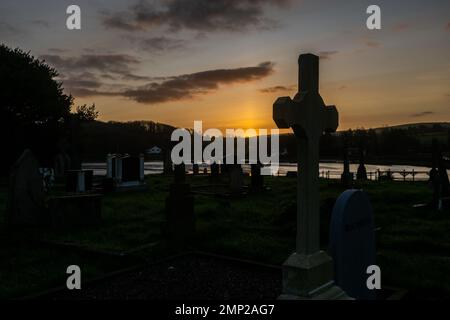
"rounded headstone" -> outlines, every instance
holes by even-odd
[[[373,212],[368,196],[362,190],[347,190],[341,194],[337,200],[333,209],[330,228],[330,249],[334,264],[335,283],[340,287],[350,296],[356,299],[368,300],[376,298],[376,291],[367,289],[367,280],[370,275],[366,273],[368,267],[375,264],[375,242]]]

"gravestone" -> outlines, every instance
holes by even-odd
[[[192,238],[195,232],[194,198],[191,193],[190,185],[185,182],[185,177],[186,175],[184,163],[179,165],[175,165],[175,172],[174,181],[170,187],[169,195],[166,199],[166,205],[165,209],[166,217],[166,223],[163,231],[168,237],[169,242],[173,245],[178,246],[184,245],[188,240]]]
[[[345,188],[349,188],[352,186],[353,182],[353,174],[350,170],[350,166],[348,152],[348,147],[346,142],[344,143],[343,154],[343,172],[341,175],[341,181]]]
[[[319,93],[319,57],[311,54],[304,54],[299,56],[299,89],[293,100],[289,97],[282,97],[277,99],[273,106],[273,119],[279,128],[292,128],[297,141],[298,155],[297,222],[296,251],[283,263],[283,290],[282,299],[342,299],[346,297],[344,292],[333,283],[333,261],[324,251],[320,250],[319,231],[319,141],[323,132],[331,132],[336,131],[338,124],[338,113],[335,106],[326,106]]]
[[[363,181],[367,180],[367,173],[365,165],[365,157],[364,150],[361,148],[360,147],[359,154],[360,152],[359,164],[357,172],[357,180]]]
[[[48,201],[48,210],[51,226],[59,230],[62,228],[68,229],[80,227],[93,226],[100,226],[101,221],[102,195],[97,194],[91,194],[67,195],[50,197]]]
[[[193,175],[199,175],[199,165],[195,163],[194,163],[192,167],[193,169],[192,168],[193,172]]]
[[[166,148],[164,151],[163,170],[163,174],[172,174],[173,172],[173,164],[172,162],[170,148]]]
[[[103,180],[104,189],[111,189],[117,191],[142,190],[146,190],[144,161],[144,157],[142,154],[138,156],[107,155],[107,176],[104,182]]]
[[[174,182],[178,184],[180,184],[185,183],[186,177],[186,168],[184,163],[180,163],[182,164],[175,165],[174,174]]]
[[[210,179],[212,183],[217,183],[220,177],[220,165],[215,162],[210,165],[210,171],[211,171],[210,175]]]
[[[66,178],[66,192],[81,193],[91,191],[93,186],[93,170],[68,170]]]
[[[8,201],[8,224],[17,226],[24,225],[37,225],[46,223],[44,216],[45,216],[44,208],[45,200],[44,186],[43,179],[39,171],[39,163],[37,159],[31,151],[27,149],[22,154],[18,160],[14,164],[11,169],[9,194]]]
[[[264,179],[262,174],[261,176],[261,170],[262,166],[259,162],[258,164],[251,164],[251,188],[254,190],[260,190],[264,189]]]
[[[362,190],[347,190],[341,194],[337,200],[333,209],[330,227],[330,249],[334,263],[334,268],[335,282],[339,286],[350,296],[356,299],[371,300],[376,298],[376,291],[368,289],[366,284],[368,276],[366,272],[368,267],[375,264],[375,259],[376,255],[373,214],[373,209],[367,196]]]
[[[230,183],[230,188],[231,194],[237,195],[242,193],[243,183],[243,175],[242,168],[240,164],[236,164],[234,165],[230,165],[229,169]]]

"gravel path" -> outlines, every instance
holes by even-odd
[[[66,292],[55,295],[56,298],[71,299],[156,299],[164,300],[227,299],[244,299],[248,300],[263,299],[274,299],[278,297],[281,291],[281,270],[232,261],[208,256],[190,254],[178,257],[162,263],[124,274],[90,285],[83,286],[81,291],[73,292]]]

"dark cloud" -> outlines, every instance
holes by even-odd
[[[434,112],[430,111],[425,111],[423,112],[415,113],[410,116],[412,117],[422,117],[434,114]]]
[[[120,29],[126,31],[148,30],[152,28],[164,26],[174,31],[182,29],[187,29],[204,32],[219,31],[241,31],[250,27],[263,28],[271,27],[276,23],[265,16],[265,9],[269,6],[275,6],[279,7],[286,6],[291,0],[194,0],[174,0],[158,1],[150,3],[146,1],[141,0],[127,11],[110,14],[104,13],[103,24],[108,28]]]
[[[121,93],[121,95],[141,103],[149,103],[151,104],[190,99],[197,95],[205,94],[218,89],[222,85],[237,83],[242,83],[261,79],[268,76],[273,73],[274,64],[271,62],[265,62],[253,67],[247,67],[232,69],[221,69],[206,71],[190,74],[175,76],[160,82],[152,82],[136,89],[126,90]]]
[[[129,55],[113,54],[107,55],[85,54],[78,57],[63,57],[59,55],[44,55],[40,57],[62,72],[67,71],[71,72],[75,71],[94,70],[103,72],[124,73],[129,73],[141,62],[136,58]]]
[[[319,55],[320,59],[327,60],[331,59],[332,56],[337,54],[340,51],[333,50],[335,51],[323,51],[319,52]]]
[[[69,57],[56,54],[41,55],[41,58],[50,65],[56,68],[60,74],[59,80],[62,80],[65,91],[79,97],[98,95],[117,95],[109,92],[112,91],[107,89],[113,87],[112,83],[117,82],[117,80],[134,81],[150,81],[151,77],[142,76],[132,73],[140,65],[140,60],[130,55],[114,54],[84,54],[78,57]],[[50,51],[57,53],[60,49],[54,49]]]
[[[284,92],[288,92],[296,89],[297,86],[296,85],[286,86],[278,85],[280,86],[276,86],[264,88],[260,89],[259,91],[263,93],[271,93]]]
[[[163,36],[159,37],[154,37],[142,40],[140,43],[141,47],[145,50],[153,52],[161,52],[178,49],[181,49],[185,47],[185,41],[180,39],[176,39],[170,38]]]

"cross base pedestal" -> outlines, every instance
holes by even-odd
[[[283,279],[283,292],[279,299],[284,300],[324,300],[349,299],[345,292],[334,284],[333,277],[333,260],[323,251],[319,251],[310,255],[294,253],[285,261],[282,267]]]

